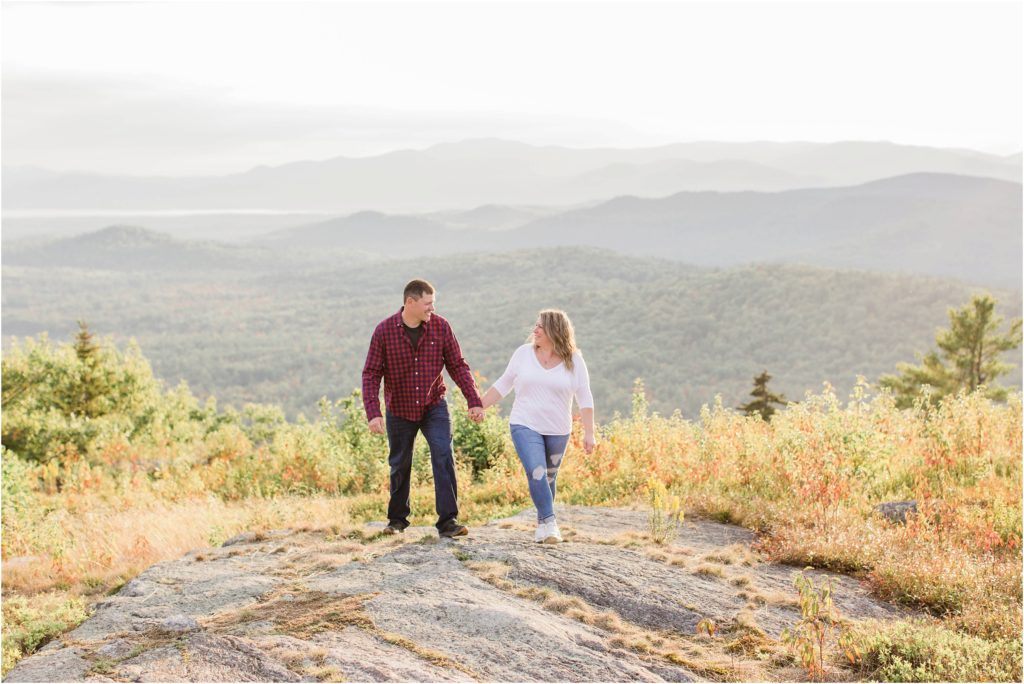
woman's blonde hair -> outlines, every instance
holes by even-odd
[[[538,314],[538,318],[548,338],[552,341],[555,353],[562,361],[569,371],[573,371],[573,354],[579,350],[576,345],[574,328],[569,318],[565,312],[555,309],[544,309]],[[532,331],[527,342],[536,345]]]

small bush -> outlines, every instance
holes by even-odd
[[[808,577],[805,573],[812,568],[806,568],[802,573],[794,573],[794,584],[799,594],[799,602],[801,618],[793,627],[784,629],[782,633],[782,642],[790,646],[799,658],[803,667],[812,680],[823,680],[826,674],[827,647],[833,640],[833,633],[846,629],[834,605],[832,579],[828,578],[821,587],[816,587],[812,578]],[[845,642],[841,635],[840,641]]]
[[[847,637],[859,654],[858,668],[864,676],[873,680],[900,682],[972,681],[1017,682],[1022,681],[1022,653],[1020,639],[988,640],[959,633],[937,624],[917,620],[893,623],[871,621],[857,625]]]
[[[38,595],[31,598],[16,596],[4,596],[2,609],[3,623],[2,656],[2,668],[4,677],[22,656],[32,653],[53,638],[80,624],[87,616],[84,600],[77,597],[56,594]]]
[[[683,503],[679,496],[669,494],[664,484],[659,480],[652,477],[648,482],[648,495],[651,508],[649,519],[649,532],[654,543],[661,545],[675,538],[684,520],[684,514]]]

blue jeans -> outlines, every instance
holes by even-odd
[[[513,424],[510,428],[512,440],[525,470],[530,494],[537,510],[538,524],[554,519],[554,502],[557,476],[570,435],[543,435],[523,425]]]
[[[402,529],[409,527],[411,471],[414,441],[418,432],[422,432],[429,446],[435,492],[435,506],[438,517],[436,525],[439,530],[458,517],[457,486],[453,455],[451,423],[447,404],[444,400],[427,408],[419,421],[410,421],[390,413],[386,413],[386,423],[389,446],[390,486],[390,498],[388,508],[388,519],[392,526]]]

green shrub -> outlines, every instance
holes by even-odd
[[[51,639],[76,626],[86,619],[87,613],[83,599],[79,597],[70,597],[53,594],[53,601],[45,601],[33,596],[31,606],[29,598],[18,596],[4,596],[2,611],[3,619],[2,660],[2,668],[4,677],[18,660],[32,653]]]
[[[460,462],[468,462],[472,468],[474,479],[479,480],[483,472],[489,469],[501,460],[509,448],[508,427],[507,420],[495,411],[486,411],[484,421],[476,423],[469,419],[466,401],[459,391],[449,392],[455,457]]]
[[[74,453],[84,456],[95,455],[111,442],[127,439],[135,445],[181,443],[196,436],[192,417],[198,405],[185,385],[167,393],[133,340],[121,352],[109,341],[96,342],[84,327],[74,344],[52,344],[46,335],[14,343],[3,355],[2,423],[2,444],[28,461],[45,462]]]
[[[859,655],[859,667],[863,675],[873,680],[900,682],[978,681],[1022,681],[1022,653],[1020,639],[988,640],[956,632],[940,625],[919,620],[891,623],[872,621],[858,624],[848,636],[850,644],[854,645]]]

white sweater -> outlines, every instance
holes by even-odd
[[[492,385],[503,398],[514,388],[516,395],[508,423],[523,425],[543,435],[564,435],[570,433],[572,421],[571,408],[574,394],[580,408],[593,408],[594,404],[589,385],[589,374],[582,356],[578,351],[573,354],[573,370],[569,371],[563,362],[550,369],[543,368],[536,357],[532,344],[528,343],[516,349],[503,375]]]

